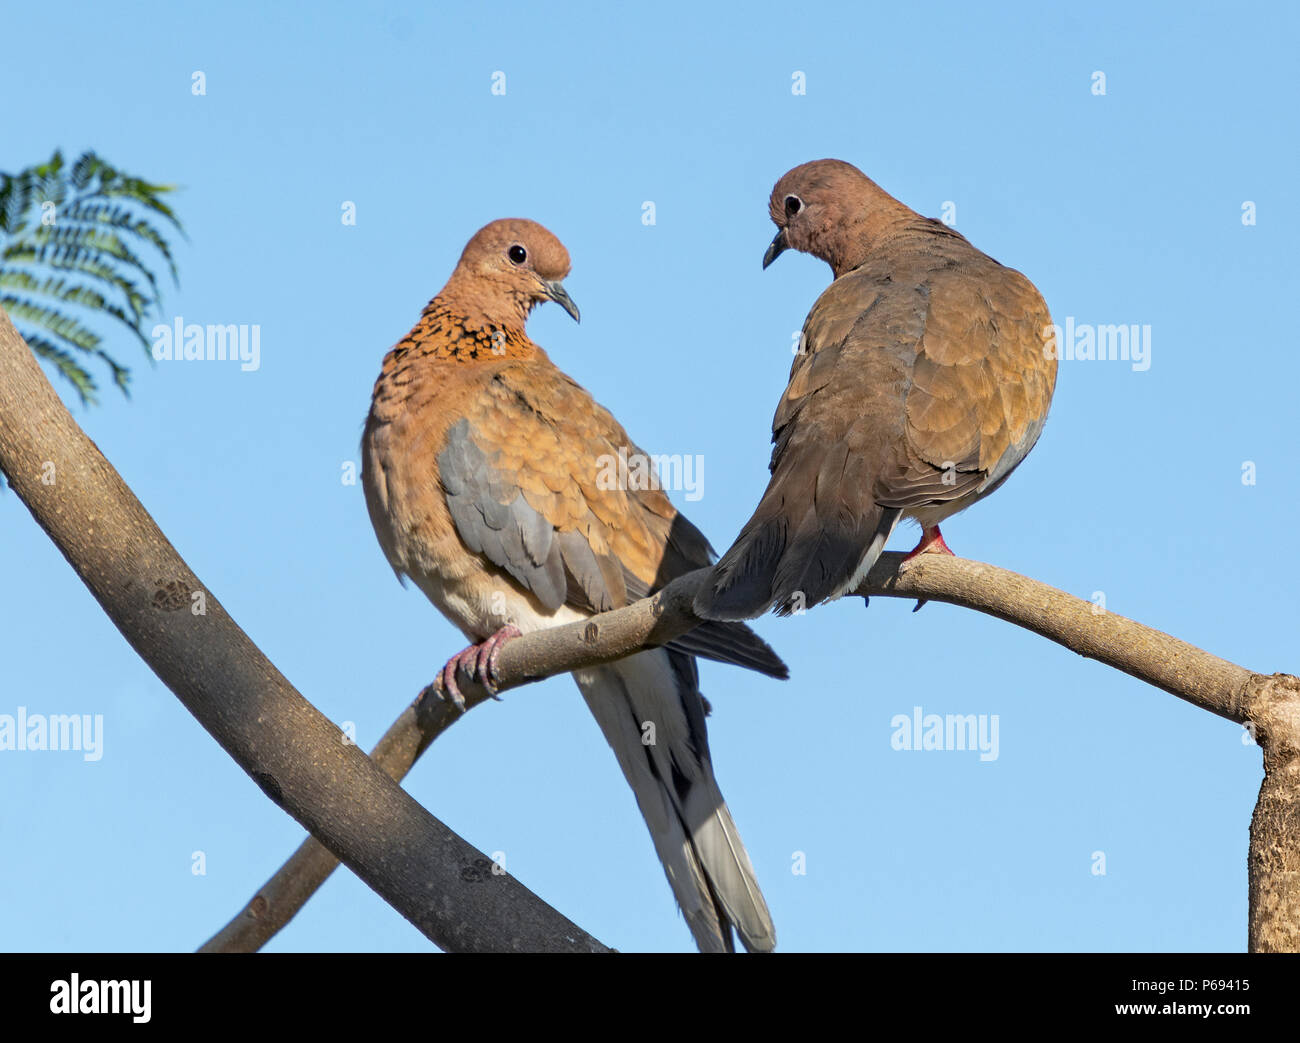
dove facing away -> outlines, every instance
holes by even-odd
[[[905,517],[920,522],[923,536],[912,553],[950,553],[939,523],[997,489],[1033,447],[1043,429],[1054,389],[1057,364],[1049,336],[1052,321],[1042,297],[1028,279],[976,249],[958,231],[907,208],[847,162],[825,159],[798,166],[779,179],[770,197],[770,216],[779,229],[762,260],[764,268],[789,248],[826,260],[835,278],[808,313],[788,384],[774,417],[770,483],[752,516],[696,595],[695,611],[706,620],[754,618],[773,607],[780,615],[831,600],[855,589],[878,558],[896,525]]]
[[[385,357],[363,433],[362,466],[366,502],[380,545],[399,578],[408,577],[473,644],[447,662],[442,674],[444,696],[464,705],[455,677],[461,667],[491,691],[500,646],[519,634],[585,619],[643,598],[683,573],[709,565],[715,558],[704,536],[675,509],[655,482],[648,488],[619,488],[601,462],[620,457],[646,459],[611,414],[557,367],[525,333],[526,317],[539,302],[555,301],[578,320],[579,311],[561,283],[571,267],[567,250],[548,230],[529,220],[501,220],[487,225],[470,240],[444,289],[428,303],[415,327]],[[756,634],[739,623],[707,623],[666,646],[574,672],[574,678],[636,797],[679,906],[701,951],[732,951],[734,930],[750,951],[772,950],[776,932],[750,862],[713,773],[695,655],[740,665],[778,678],[788,675],[784,664]]]

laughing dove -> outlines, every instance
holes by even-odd
[[[770,482],[756,510],[696,596],[696,610],[704,619],[750,619],[773,607],[782,614],[837,598],[859,586],[901,518],[915,519],[923,529],[917,553],[949,553],[938,524],[998,488],[1032,448],[1043,429],[1055,383],[1057,362],[1045,339],[1052,320],[1040,294],[1024,276],[980,252],[955,230],[911,210],[846,162],[822,159],[794,168],[777,182],[770,199],[770,216],[779,229],[764,258],[764,268],[789,247],[828,262],[835,277],[808,314],[787,389],[774,416]]]
[[[385,357],[362,438],[363,484],[371,519],[382,549],[399,577],[407,576],[474,644],[448,662],[442,673],[445,696],[461,702],[455,675],[462,668],[492,692],[496,652],[513,635],[584,619],[642,598],[681,574],[711,564],[715,556],[703,535],[673,507],[655,481],[652,488],[618,488],[601,463],[619,456],[647,460],[612,416],[558,368],[525,333],[525,318],[541,301],[557,301],[576,321],[579,312],[560,281],[570,271],[569,253],[549,231],[529,220],[503,220],[487,225],[471,239],[445,288],[427,305],[415,327]],[[573,675],[636,797],[679,905],[701,951],[731,951],[733,926],[749,951],[769,951],[775,946],[774,927],[751,864],[713,774],[695,655],[732,663],[783,679],[787,668],[761,639],[741,623],[708,623],[672,643],[607,665],[576,670]]]

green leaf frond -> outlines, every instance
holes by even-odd
[[[151,314],[162,312],[158,268],[163,267],[178,285],[178,272],[171,236],[186,234],[165,197],[177,189],[125,174],[93,152],[86,152],[69,165],[59,150],[46,162],[11,174],[0,173],[0,301],[33,351],[73,386],[84,404],[95,404],[97,385],[86,364],[93,358],[106,367],[112,382],[127,394],[131,370],[111,354],[110,334],[99,326],[102,320],[111,320],[110,329],[127,329],[148,354],[150,344],[147,333]]]

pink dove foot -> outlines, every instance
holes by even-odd
[[[463,668],[470,677],[485,688],[492,698],[497,699],[498,661],[501,648],[509,641],[521,635],[521,631],[512,624],[501,628],[481,643],[469,646],[448,660],[440,672],[443,697],[450,699],[459,710],[465,711],[465,701],[456,680],[457,672]]]

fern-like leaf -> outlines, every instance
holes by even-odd
[[[116,327],[125,327],[148,354],[147,324],[150,313],[162,307],[155,257],[178,282],[176,260],[166,232],[185,233],[164,196],[176,188],[125,174],[91,151],[81,155],[69,166],[57,150],[49,161],[11,174],[0,173],[0,301],[33,351],[72,384],[84,404],[95,404],[97,385],[84,361],[92,357],[104,365],[117,388],[128,394],[130,369],[111,354],[105,336],[96,327],[96,319],[110,318]]]

